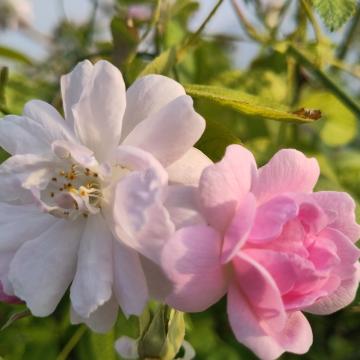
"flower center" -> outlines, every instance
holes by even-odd
[[[50,180],[46,189],[41,192],[41,200],[45,205],[46,210],[51,214],[57,217],[66,218],[73,220],[77,219],[81,215],[86,218],[91,214],[95,214],[99,212],[101,208],[102,197],[101,182],[98,173],[88,168],[84,168],[80,165],[70,162],[64,166],[55,169],[54,175]]]

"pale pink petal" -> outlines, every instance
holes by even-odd
[[[280,290],[281,294],[289,292],[293,287],[297,279],[297,274],[293,266],[292,257],[287,254],[276,251],[264,249],[247,249],[243,251],[253,259],[264,267],[275,281],[277,286]]]
[[[148,152],[136,147],[125,145],[119,145],[113,153],[110,159],[111,164],[116,167],[122,167],[126,171],[139,171],[146,170],[149,168],[153,168],[156,172],[160,179],[163,183],[167,183],[168,177],[165,170],[158,160],[154,156]]]
[[[72,305],[77,313],[81,316],[85,318],[89,317],[92,313],[110,299],[112,294],[113,274],[113,263],[112,259],[113,253],[113,237],[100,213],[91,217],[87,222],[82,236],[78,253],[78,257],[76,273],[70,289],[70,297]]]
[[[246,298],[250,305],[254,314],[263,324],[277,332],[281,331],[284,327],[287,319],[287,316],[281,296],[280,291],[274,280],[266,269],[243,252],[233,258],[233,266],[235,273],[237,284],[242,293]]]
[[[238,205],[244,199],[245,195],[249,192],[253,178],[256,174],[256,165],[255,160],[251,152],[239,145],[230,145],[227,149],[224,157],[220,162],[210,166],[204,170],[200,180],[199,189],[201,202],[209,224],[219,230],[224,231],[231,221]]]
[[[276,331],[274,328],[266,326],[255,314],[246,297],[236,284],[231,284],[228,294],[228,314],[231,326],[238,341],[250,348],[261,360],[273,360],[278,358],[283,352],[288,351],[298,354],[302,354],[307,352],[312,343],[312,333],[310,325],[304,316],[299,312],[295,312],[287,314],[285,325],[281,331]]]
[[[142,265],[140,261],[139,254],[135,251],[129,248],[117,241],[114,241],[113,248],[114,276],[114,293],[118,303],[126,316],[135,315],[140,315],[144,309],[145,306],[148,299],[148,290]]]
[[[290,220],[296,217],[298,213],[298,207],[295,201],[289,197],[280,195],[261,205],[257,208],[254,226],[249,236],[249,241],[256,243],[262,243],[273,239],[277,237],[282,233],[284,225]]]
[[[0,200],[9,202],[19,199],[27,199],[27,201],[33,197],[28,190],[31,190],[32,188],[43,189],[46,187],[53,170],[53,163],[51,158],[42,157],[38,155],[27,154],[25,155],[16,155],[11,157],[0,165],[0,187],[2,190],[0,193]]]
[[[222,263],[225,263],[231,260],[245,243],[252,228],[254,222],[256,210],[256,202],[255,198],[252,193],[248,193],[240,204],[230,224],[225,233],[222,251]]]
[[[335,229],[340,231],[350,238],[355,243],[360,237],[360,226],[356,223],[355,214],[355,203],[351,196],[346,193],[342,192],[329,192],[325,191],[323,192],[317,192],[313,194],[313,196],[317,203],[322,207],[323,211],[327,214],[330,221],[329,226]]]
[[[119,307],[113,295],[106,303],[96,309],[88,318],[84,318],[77,314],[75,310],[71,306],[71,324],[77,324],[84,323],[93,331],[97,333],[106,333],[110,331],[114,326],[116,322],[118,313],[118,309]]]
[[[169,185],[167,189],[166,194],[166,198],[164,204],[170,215],[171,220],[175,225],[176,229],[187,226],[198,224],[207,224],[201,213],[197,199],[197,188],[192,186]]]
[[[162,260],[163,267],[165,272],[174,283],[175,287],[174,292],[166,298],[166,302],[171,306],[179,310],[187,312],[195,312],[202,311],[218,301],[226,293],[227,282],[226,271],[222,267],[220,262],[221,242],[221,238],[219,234],[210,227],[199,225],[180,229],[176,233],[166,244],[163,249]]]
[[[227,309],[230,325],[234,333],[237,340],[249,348],[262,360],[275,360],[286,350],[279,345],[277,341],[261,327],[260,319],[255,314],[250,304],[236,283],[232,283],[229,288],[227,298]]]
[[[72,222],[64,220],[58,220],[55,224],[45,231],[36,239],[26,242],[17,252],[10,266],[9,278],[14,288],[15,295],[25,301],[29,308],[35,316],[46,316],[52,313],[65,293],[75,274],[77,253],[83,227],[83,221],[78,221]]]
[[[145,257],[140,255],[140,259],[145,276],[148,290],[149,292],[149,297],[156,300],[160,302],[164,302],[165,298],[170,294],[173,289],[173,284],[165,273],[163,269],[159,265]]]
[[[75,141],[75,134],[72,127],[67,123],[65,121],[58,111],[51,105],[43,101],[39,100],[31,100],[25,104],[23,112],[23,116],[32,120],[41,126],[43,130],[43,136],[45,136],[44,140],[46,140],[48,144],[55,140],[62,140]],[[41,136],[41,134],[36,134],[37,138]]]
[[[74,118],[72,110],[73,106],[78,103],[83,92],[91,78],[93,71],[94,67],[90,61],[84,60],[76,65],[74,69],[69,73],[61,77],[61,89],[65,118],[70,127],[74,129]]]
[[[357,263],[359,259],[360,255],[360,249],[356,245],[352,243],[350,239],[341,232],[337,230],[331,228],[327,228],[320,233],[319,237],[331,242],[335,247],[334,251],[341,261],[340,267],[344,267],[345,273],[340,275],[340,269],[337,269],[339,275],[345,278],[347,277],[346,270],[349,266],[353,269],[353,265]],[[352,276],[353,271],[350,270],[349,277],[353,277]]]
[[[276,195],[288,192],[296,192],[311,193],[318,179],[320,170],[316,159],[312,158],[308,158],[302,153],[296,150],[290,149],[283,149],[276,153],[270,161],[266,165],[259,169],[259,174],[256,182],[254,182],[252,190],[259,202],[265,202]]]
[[[121,134],[122,120],[125,110],[126,103],[125,86],[123,78],[119,70],[107,61],[98,61],[94,66],[90,77],[86,83],[79,100],[76,104],[72,106],[73,115],[75,120],[75,132],[83,144],[95,152],[98,162],[103,162],[116,147],[119,143]]]
[[[0,146],[11,154],[42,154],[50,151],[52,141],[59,139],[74,139],[74,135],[60,115],[52,106],[44,102],[37,100],[29,101],[25,106],[23,116],[8,115],[0,123]]]
[[[169,182],[172,183],[197,186],[199,182],[202,173],[204,169],[208,166],[212,164],[212,161],[204,154],[199,150],[193,147],[188,151],[180,159],[173,163],[166,169],[169,175]]]
[[[113,212],[114,230],[118,239],[127,245],[156,262],[159,260],[161,248],[165,242],[174,231],[174,226],[170,219],[169,215],[163,204],[164,195],[163,190],[164,185],[163,181],[164,177],[163,174],[159,174],[155,168],[150,168],[145,171],[140,172],[134,171],[121,180],[116,186],[114,194],[115,195]]]
[[[185,91],[181,84],[178,83],[172,79],[161,75],[148,75],[137,80],[130,86],[126,93],[126,109],[123,122],[122,137],[123,140],[137,125],[148,117],[158,112],[162,108],[178,97],[185,95]]]
[[[122,337],[118,339],[115,343],[115,348],[118,353],[122,358],[127,359],[133,359],[135,360],[139,358],[138,349],[138,341],[134,339],[127,336],[122,336]]]
[[[307,198],[300,202],[299,208],[299,212],[298,217],[301,222],[306,228],[308,233],[316,235],[328,225],[329,221],[328,217],[324,211],[316,202],[312,194],[307,196]]]
[[[157,112],[150,115],[136,126],[124,140],[123,144],[139,147],[149,152],[153,155],[166,167],[178,160],[194,145],[201,136],[205,128],[205,122],[203,118],[194,111],[192,99],[188,96],[184,95],[175,99]]]
[[[275,337],[279,344],[283,347],[285,351],[291,352],[297,354],[305,354],[309,349],[312,344],[313,340],[313,336],[310,324],[303,314],[299,311],[289,313],[288,319],[285,327],[283,331],[275,336]]]
[[[322,297],[318,300],[312,305],[303,310],[313,314],[322,315],[327,315],[335,312],[347,306],[354,301],[357,291],[359,286],[360,274],[359,264],[356,264],[356,270],[350,278],[343,280],[337,290],[328,296]]]

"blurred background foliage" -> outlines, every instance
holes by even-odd
[[[145,0],[91,1],[91,10],[86,20],[76,23],[63,16],[50,34],[43,34],[32,26],[30,10],[13,0],[0,0],[0,33],[12,29],[42,44],[47,49],[46,56],[35,60],[25,52],[0,44],[0,115],[20,113],[27,100],[38,98],[51,103],[61,111],[59,76],[70,71],[78,61],[87,58],[92,60],[107,59],[120,68],[128,86],[139,76],[154,73],[167,75],[186,85],[187,92],[194,97],[196,109],[207,119],[207,130],[197,146],[215,161],[221,158],[227,145],[231,143],[242,143],[253,151],[260,165],[264,163],[280,148],[295,147],[318,159],[322,174],[316,190],[327,189],[349,192],[359,203],[360,199],[360,141],[359,132],[360,110],[360,4],[355,0],[249,0],[245,1]],[[0,332],[0,357],[9,360],[31,359],[61,360],[70,359],[105,360],[118,358],[114,350],[114,341],[121,335],[138,336],[138,320],[134,318],[126,319],[120,315],[115,329],[109,334],[99,335],[92,333],[83,326],[73,326],[69,324],[68,300],[66,296],[53,316],[44,319],[29,317],[24,306],[0,304],[0,326],[7,324]],[[186,315],[186,339],[195,347],[196,359],[219,360],[255,359],[253,355],[235,340],[227,321],[225,300],[203,313]],[[360,358],[360,311],[357,299],[352,306],[328,317],[309,316],[314,332],[314,344],[304,359],[349,360]],[[226,1],[239,21],[232,34],[205,31],[216,13]],[[188,25],[205,1],[210,10],[195,26]],[[110,19],[107,26],[108,37],[102,36],[104,18]],[[239,55],[247,60],[246,66],[238,66]],[[281,359],[297,359],[295,355],[286,354]],[[1,150],[0,162],[9,156]],[[248,54],[249,44],[257,50]]]

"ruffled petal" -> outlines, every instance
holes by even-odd
[[[245,196],[245,198],[239,206],[229,226],[226,230],[223,243],[222,252],[222,258],[221,256],[222,263],[226,263],[230,261],[236,254],[238,252],[242,245],[244,245],[252,228],[254,222],[256,211],[256,201],[254,195],[250,193]]]
[[[354,301],[359,285],[360,275],[360,271],[358,263],[356,269],[352,277],[349,278],[342,281],[339,287],[331,294],[327,296],[322,297],[318,300],[312,305],[303,310],[313,314],[322,315],[327,315],[335,312],[347,306]]]
[[[9,278],[14,288],[15,295],[25,301],[32,312],[35,316],[46,316],[52,313],[55,309],[71,282],[75,273],[77,253],[80,239],[83,228],[83,221],[70,222],[65,220],[58,220],[54,225],[35,239],[27,242],[18,250],[13,259],[10,266]]]
[[[230,325],[238,341],[249,348],[262,360],[275,360],[285,351],[271,335],[270,337],[262,327],[260,322],[247,299],[240,290],[236,283],[232,283],[229,288],[227,298],[227,309]]]
[[[114,294],[123,312],[126,316],[135,315],[140,315],[143,311],[148,299],[148,290],[142,265],[140,261],[139,254],[135,251],[129,248],[117,241],[114,241],[113,250],[114,274]]]
[[[205,169],[200,179],[199,190],[201,202],[209,224],[213,226],[220,231],[224,231],[231,221],[234,215],[238,204],[242,202],[246,194],[249,192],[253,178],[256,174],[256,165],[255,160],[251,152],[239,145],[232,145],[227,148],[224,158],[219,162]]]
[[[289,197],[283,196],[277,196],[257,208],[254,226],[249,236],[250,242],[261,243],[271,240],[279,236],[282,232],[284,225],[297,216],[298,212],[298,207],[295,201]]]
[[[28,190],[35,189],[45,189],[53,170],[53,162],[51,158],[47,158],[37,155],[27,154],[25,155],[16,155],[11,157],[0,165],[0,187],[2,190],[0,193],[0,201],[13,201],[19,199],[28,200],[33,198],[33,197]]]
[[[166,198],[164,202],[165,206],[168,211],[170,215],[171,220],[175,225],[177,229],[187,226],[199,224],[207,224],[201,213],[198,202],[197,193],[197,188],[192,186],[169,185],[167,189],[166,194]]]
[[[82,237],[78,254],[77,268],[70,292],[71,303],[76,312],[82,317],[87,318],[97,309],[109,300],[112,294],[113,274],[113,237],[104,220],[101,214],[92,216],[87,222]]]
[[[41,154],[50,152],[51,144],[54,140],[63,139],[69,140],[74,139],[74,135],[60,115],[52,106],[44,102],[38,100],[34,100],[27,103],[24,109],[23,116],[8,115],[0,123],[0,146],[11,154]]]
[[[53,225],[58,219],[47,214],[41,213],[39,209],[32,205],[13,205],[4,203],[0,203],[0,252],[15,251],[24,243],[37,237],[43,232]]]
[[[128,88],[126,95],[126,109],[124,117],[122,133],[122,140],[141,122],[149,116],[154,114],[169,103],[178,97],[186,94],[183,86],[170,78],[160,75],[148,75],[137,80]]]
[[[159,265],[145,257],[140,255],[140,259],[145,276],[148,290],[149,292],[149,297],[156,300],[160,302],[164,302],[165,298],[170,294],[173,289],[173,284],[165,273],[163,269]]]
[[[75,132],[83,144],[95,152],[96,157],[99,162],[104,162],[119,143],[121,134],[122,120],[126,105],[125,85],[122,75],[118,69],[106,61],[99,61],[93,66],[93,70],[83,90],[79,100],[76,104],[72,106],[72,110],[75,122],[74,124]]]
[[[206,226],[199,225],[180,229],[175,234],[164,246],[162,257],[162,262],[164,270],[167,275],[174,283],[175,287],[173,293],[166,298],[166,303],[179,310],[187,312],[196,312],[203,311],[216,302],[225,294],[227,285],[227,276],[220,262],[221,244],[221,238],[219,234],[211,228]]]
[[[297,193],[301,192],[306,193],[311,193],[318,179],[320,171],[316,159],[312,158],[308,158],[302,153],[296,150],[290,149],[283,149],[276,153],[270,161],[266,165],[259,169],[259,174],[256,182],[254,182],[252,190],[259,202],[265,202],[276,195],[288,192],[293,192]]]
[[[113,212],[114,230],[118,239],[127,245],[156,262],[159,261],[160,251],[164,243],[174,231],[174,226],[170,219],[169,215],[163,204],[163,200],[164,174],[159,174],[157,170],[152,167],[144,171],[134,171],[122,179],[116,186],[115,191]]]
[[[239,253],[233,260],[233,264],[237,285],[247,300],[251,307],[255,317],[265,325],[268,328],[278,332],[284,328],[287,318],[280,291],[274,280],[266,269],[247,255],[244,253]]]
[[[299,312],[295,312],[288,314],[284,327],[281,331],[276,331],[272,328],[264,329],[263,324],[260,320],[254,313],[247,299],[236,284],[232,284],[228,293],[228,313],[230,324],[238,341],[248,347],[262,360],[276,360],[283,352],[287,351],[302,355],[308,351],[312,343],[312,333],[310,325],[304,316]]]
[[[93,67],[92,63],[88,60],[84,60],[76,65],[74,69],[69,73],[61,77],[61,89],[65,118],[70,127],[74,129],[74,118],[72,110],[72,107],[78,103],[80,99],[83,92],[91,78],[93,71]]]
[[[201,136],[205,128],[205,121],[200,115],[195,112],[192,99],[188,96],[184,95],[175,99],[162,108],[157,112],[150,115],[136,126],[124,140],[123,144],[139,147],[149,152],[153,155],[166,167],[178,160],[188,152]]]
[[[114,296],[101,306],[96,309],[88,318],[84,318],[77,314],[75,310],[71,307],[71,324],[77,324],[84,323],[93,331],[97,333],[106,333],[110,331],[116,323],[118,312],[118,305],[116,301]]]
[[[166,169],[169,175],[169,182],[177,184],[198,186],[199,181],[202,173],[205,168],[213,164],[211,160],[204,154],[199,150],[193,147],[188,151],[178,160],[173,163]]]
[[[356,223],[355,214],[355,208],[356,206],[354,201],[349,194],[342,192],[336,192],[324,191],[322,192],[317,192],[312,195],[316,201],[327,215],[330,220],[328,226],[340,231],[348,237],[355,243],[360,237],[360,225]]]

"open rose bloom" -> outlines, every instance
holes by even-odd
[[[250,348],[260,359],[275,359],[285,351],[301,354],[308,350],[312,342],[311,327],[302,312],[324,315],[337,311],[352,302],[355,296],[359,280],[359,251],[355,245],[360,235],[360,227],[356,224],[354,216],[355,203],[348,194],[336,192],[312,192],[319,176],[319,168],[316,160],[307,158],[297,150],[281,150],[264,166],[258,169],[251,153],[241,146],[233,145],[228,148],[222,161],[204,170],[198,188],[184,187],[180,202],[179,191],[174,191],[173,199],[168,199],[168,208],[178,229],[163,251],[163,263],[165,269],[177,286],[166,302],[176,308],[186,312],[203,311],[227,293],[227,310],[231,326],[238,341]]]
[[[107,61],[100,61],[94,65],[84,60],[69,74],[62,77],[61,86],[65,119],[51,106],[41,101],[32,101],[25,105],[23,116],[8,116],[0,122],[0,146],[12,155],[0,168],[0,300],[10,302],[24,300],[35,316],[45,316],[53,312],[70,285],[73,323],[85,322],[96,331],[106,331],[114,324],[119,305],[126,315],[141,313],[150,295],[160,298],[168,291],[169,285],[158,266],[138,254],[143,243],[148,241],[156,246],[161,246],[155,230],[149,224],[153,221],[171,231],[171,223],[162,203],[163,189],[169,182],[191,184],[197,182],[203,167],[209,164],[209,159],[192,147],[204,131],[205,121],[194,111],[191,98],[186,95],[182,86],[169,78],[153,75],[138,80],[126,91],[121,73]]]

